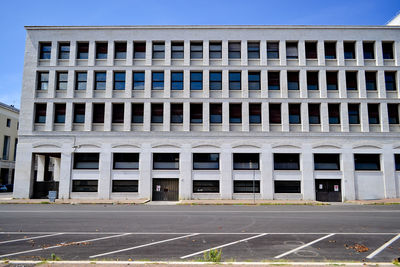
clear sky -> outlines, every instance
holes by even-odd
[[[0,28],[2,32],[0,36],[0,101],[20,107],[20,94],[22,79],[25,33],[23,26],[28,25],[186,25],[317,25],[384,25],[400,11],[400,0],[196,0],[54,0],[0,0]]]

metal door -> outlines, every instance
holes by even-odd
[[[341,192],[341,180],[339,179],[317,179],[315,180],[316,192],[316,199],[317,201],[328,202],[340,202],[342,201]]]
[[[153,189],[152,200],[155,201],[178,201],[179,199],[179,179],[153,179]]]

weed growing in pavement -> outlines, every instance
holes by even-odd
[[[53,252],[50,257],[50,260],[53,261],[59,261],[62,259],[60,257],[56,256],[55,252],[54,254]]]
[[[397,266],[400,266],[400,258],[393,260],[393,262],[392,263]]]
[[[41,201],[40,204],[52,204],[50,202],[46,201]]]
[[[220,262],[221,260],[222,253],[222,249],[218,250],[219,249],[214,249],[212,250],[211,250],[204,252],[203,259],[204,257],[204,261],[209,262]]]

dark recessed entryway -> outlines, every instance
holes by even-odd
[[[155,201],[178,201],[179,199],[179,179],[153,179],[153,189],[152,200]]]
[[[340,202],[342,201],[341,190],[341,180],[339,179],[316,179],[315,181],[316,193],[316,199],[317,201],[328,202]]]

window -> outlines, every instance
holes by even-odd
[[[234,183],[234,193],[260,193],[260,181],[258,180],[251,180],[243,181],[235,180]]]
[[[144,105],[143,103],[133,103],[132,106],[132,123],[143,123]]]
[[[400,154],[396,154],[394,155],[395,157],[395,167],[396,171],[400,171]]]
[[[57,82],[56,89],[59,90],[67,90],[68,80],[68,73],[66,72],[57,72]]]
[[[11,119],[7,118],[6,125],[6,127],[11,127]]]
[[[288,154],[278,153],[274,153],[274,170],[300,170],[299,156],[300,155],[296,153]]]
[[[84,103],[80,103],[78,104],[74,104],[74,118],[73,122],[76,123],[84,123],[85,121],[85,105]]]
[[[394,58],[393,47],[393,42],[382,42],[383,58],[384,59],[392,59]]]
[[[18,142],[18,138],[15,138],[14,149],[14,156],[13,161],[16,161],[16,157],[17,153],[15,152],[17,152]]]
[[[385,86],[387,91],[396,91],[396,73],[394,72],[385,72]]]
[[[249,90],[260,90],[260,72],[249,72],[248,75],[248,86]]]
[[[281,124],[281,104],[269,104],[269,122],[272,124]]]
[[[106,88],[106,72],[95,72],[95,90],[105,90]]]
[[[249,123],[252,124],[260,124],[261,122],[261,103],[250,103],[249,106]]]
[[[248,46],[247,44],[248,50],[248,59],[259,59],[260,57],[260,43],[258,42],[248,42]]]
[[[338,90],[338,72],[334,71],[328,71],[326,72],[327,86],[327,90]]]
[[[328,112],[329,120],[329,124],[340,124],[340,104],[333,104],[329,103],[328,106]]]
[[[178,170],[179,168],[179,154],[177,153],[153,153],[153,169],[167,169]]]
[[[190,90],[202,90],[203,88],[203,76],[202,72],[191,72],[190,75]]]
[[[325,55],[325,59],[336,59],[336,42],[326,42],[324,43]]]
[[[112,123],[123,123],[124,121],[124,104],[122,103],[113,103],[112,106]]]
[[[94,103],[93,106],[93,119],[92,117],[93,123],[104,123],[105,105],[104,103]]]
[[[368,104],[368,116],[369,124],[378,124],[380,123],[379,112],[379,104]]]
[[[40,59],[42,59],[49,60],[51,57],[51,43],[40,43]]]
[[[229,72],[229,90],[241,90],[241,73],[239,72]]]
[[[172,72],[171,75],[171,90],[183,90],[183,72]]]
[[[112,183],[112,192],[138,192],[138,180],[113,180]]]
[[[288,86],[288,90],[299,90],[299,72],[287,72]]]
[[[241,43],[239,42],[229,42],[228,45],[228,58],[231,59],[240,59],[241,57]]]
[[[184,43],[182,42],[172,42],[171,45],[171,58],[174,59],[183,59],[184,57]]]
[[[374,42],[363,42],[363,51],[364,59],[373,59],[375,58],[374,47]]]
[[[98,180],[73,180],[72,183],[72,192],[97,192],[98,190]]]
[[[134,42],[134,53],[133,55],[134,59],[145,59],[146,53],[146,43],[144,42]]]
[[[164,88],[164,72],[153,72],[152,75],[152,90],[163,90]]]
[[[96,43],[96,59],[107,59],[108,45],[108,43]]]
[[[39,72],[38,75],[38,79],[37,90],[48,90],[49,74],[48,72]]]
[[[114,90],[125,90],[125,72],[114,72]]]
[[[357,72],[351,71],[346,71],[346,86],[347,90],[358,90],[357,81]]]
[[[217,179],[216,181],[210,180],[206,180],[202,181],[198,180],[194,180],[193,183],[193,193],[219,193],[219,182]]]
[[[222,73],[220,72],[210,72],[209,82],[210,90],[222,90]]]
[[[376,72],[365,72],[366,86],[366,90],[377,90],[376,77]]]
[[[242,123],[242,108],[241,104],[237,104],[231,103],[229,105],[229,122],[232,123]]]
[[[314,154],[314,169],[317,170],[340,170],[340,155],[338,154]]]
[[[221,42],[210,42],[209,47],[209,58],[212,59],[221,59],[222,57],[222,46]]]
[[[388,104],[388,116],[389,124],[399,124],[399,109],[398,104]]]
[[[113,153],[113,169],[139,169],[139,153]]]
[[[233,156],[233,169],[236,170],[259,170],[259,154],[257,153],[234,153]]]
[[[355,59],[355,42],[344,42],[344,58],[347,59]]]
[[[86,90],[87,86],[87,72],[78,72],[76,73],[75,90]]]
[[[305,42],[305,47],[306,59],[317,59],[317,42]]]
[[[99,153],[74,153],[74,169],[99,169]]]
[[[210,123],[222,123],[222,104],[220,103],[211,103],[210,106]]]
[[[151,122],[154,123],[163,123],[163,104],[159,103],[152,103],[151,106]]]
[[[190,106],[190,123],[201,123],[203,122],[202,117],[203,107],[202,103],[191,103]]]
[[[358,171],[362,170],[369,171],[375,170],[378,171],[380,170],[380,155],[378,154],[354,154],[355,170]]]
[[[193,170],[219,170],[219,154],[217,153],[193,153]]]
[[[70,44],[68,43],[59,43],[58,59],[69,59],[70,55]]]
[[[171,117],[170,119],[171,123],[183,123],[183,104],[181,103],[175,103],[171,104]]]
[[[309,118],[309,123],[312,124],[320,124],[320,104],[308,104]]]
[[[203,57],[203,43],[201,42],[191,42],[190,47],[190,58],[193,59],[202,59]]]
[[[279,59],[279,42],[267,42],[267,58],[270,59]]]
[[[286,55],[287,59],[298,59],[298,46],[297,42],[286,42]]]
[[[301,122],[301,105],[299,104],[289,104],[289,123],[292,124],[300,124]]]
[[[77,59],[88,59],[89,45],[89,43],[87,42],[77,43]]]
[[[9,158],[10,139],[10,136],[8,136],[4,135],[3,150],[2,160],[8,160]]]
[[[164,42],[156,42],[154,43],[153,44],[153,59],[164,59],[165,57],[165,47]]]
[[[66,105],[65,103],[57,103],[56,102],[55,107],[54,123],[65,123]]]
[[[133,72],[133,90],[144,90],[145,82],[145,73],[143,72]]]
[[[46,121],[46,111],[47,105],[44,103],[40,103],[35,104],[35,123],[45,123]]]
[[[271,90],[280,90],[280,75],[279,71],[274,72],[270,71],[268,73],[268,89]]]
[[[300,181],[274,181],[274,185],[275,193],[301,193],[300,185]]]
[[[360,123],[359,114],[359,104],[348,104],[348,108],[349,124],[358,124]]]
[[[115,45],[115,59],[126,59],[127,45],[127,43],[125,42],[116,42]]]
[[[138,180],[112,180],[112,192],[138,192]]]
[[[318,76],[318,71],[307,71],[307,89],[310,90],[319,90],[319,84],[318,86],[319,81]]]

